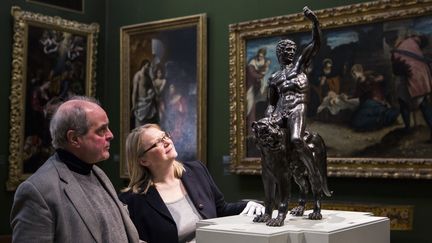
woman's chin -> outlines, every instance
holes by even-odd
[[[175,150],[174,153],[173,157],[176,158],[178,157],[178,154]]]
[[[169,150],[167,154],[170,158],[175,159],[177,158],[178,154],[176,150],[175,149],[174,147],[172,150],[171,148],[170,152]]]

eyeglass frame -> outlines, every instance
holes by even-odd
[[[171,139],[171,136],[169,132],[164,132],[164,135],[162,137],[158,138],[156,142],[147,149],[142,152],[141,155],[142,156],[146,153],[152,149],[156,147],[162,142],[166,141],[167,139]]]

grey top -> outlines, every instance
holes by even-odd
[[[195,238],[196,224],[202,218],[197,211],[191,200],[187,194],[179,200],[173,202],[165,203],[172,216],[176,224],[178,232],[179,242],[182,243],[191,242],[195,242]]]
[[[122,218],[113,198],[106,191],[92,171],[89,175],[84,175],[74,172],[72,172],[74,176],[77,180],[83,191],[86,197],[81,200],[88,200],[93,207],[100,210],[93,210],[97,217],[96,217],[99,225],[101,228],[101,234],[102,242],[128,242],[128,240],[124,227],[118,227],[124,224]]]

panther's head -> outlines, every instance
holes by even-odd
[[[271,122],[269,118],[263,118],[258,121],[252,122],[252,129],[253,135],[258,145],[264,148],[271,150],[280,150],[284,148],[283,138],[284,136],[283,132],[279,126],[275,123]]]

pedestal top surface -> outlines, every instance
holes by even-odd
[[[371,213],[365,212],[340,211],[336,210],[323,210],[321,211],[323,218],[322,220],[311,220],[307,218],[307,215],[312,212],[313,211],[305,211],[304,216],[296,217],[289,214],[286,217],[284,225],[280,227],[274,227],[266,226],[265,223],[254,223],[252,216],[239,215],[203,220],[198,223],[198,227],[207,226],[206,228],[213,230],[218,230],[256,234],[276,234],[287,231],[296,232],[296,231],[301,232],[306,231],[320,233],[329,233],[341,230],[344,230],[355,227],[376,222],[388,220],[386,217],[374,217]]]

